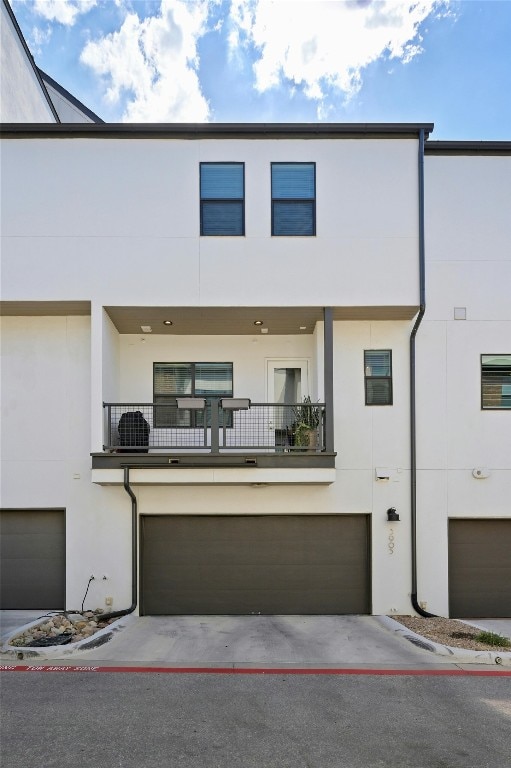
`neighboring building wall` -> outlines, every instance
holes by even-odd
[[[508,212],[511,195],[511,157],[507,155],[426,155],[426,197],[427,309],[417,340],[418,529],[421,550],[419,556],[419,598],[428,603],[428,609],[445,615],[448,610],[447,551],[448,518],[486,518],[511,516],[511,412],[481,410],[481,353],[511,354],[511,253],[511,219]],[[487,468],[491,475],[486,479],[475,479],[472,473],[475,468]],[[466,320],[454,320],[454,307],[466,308]]]
[[[58,123],[58,118],[52,106],[12,12],[3,0],[0,4],[0,49],[1,53],[0,66],[0,80],[1,84],[0,105],[0,122],[11,123],[28,123],[32,122],[49,123]]]
[[[100,118],[44,72],[39,70],[42,79],[48,93],[62,123],[100,123],[104,122]]]
[[[3,397],[2,408],[1,441],[2,454],[0,508],[66,509],[67,606],[76,608],[80,606],[90,574],[103,569],[114,576],[118,574],[116,592],[121,600],[129,600],[130,586],[119,572],[124,566],[129,573],[129,542],[125,545],[126,555],[123,562],[123,537],[118,541],[115,531],[123,528],[125,510],[122,499],[109,500],[108,489],[99,489],[90,482],[90,318],[82,316],[48,317],[1,317],[1,342],[2,356],[1,379]],[[112,557],[112,547],[121,557]]]

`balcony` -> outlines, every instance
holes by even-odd
[[[321,403],[300,403],[285,405],[274,403],[251,403],[249,399],[231,398],[213,398],[207,404],[202,398],[182,398],[176,404],[146,403],[104,403],[104,452],[93,454],[92,470],[119,470],[127,466],[133,469],[164,469],[174,473],[168,477],[171,483],[180,477],[176,470],[237,469],[239,482],[266,483],[270,476],[277,482],[332,482],[336,454],[326,450],[326,406]],[[305,474],[304,470],[322,470],[324,480]],[[287,474],[282,474],[282,470],[300,470],[303,478]],[[274,472],[263,479],[259,476],[263,470]],[[101,482],[101,475],[95,474],[94,482]],[[248,471],[249,475],[239,475],[242,469]]]

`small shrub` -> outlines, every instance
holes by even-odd
[[[511,647],[511,640],[508,638],[493,632],[489,631],[482,631],[476,635],[475,639],[479,642],[494,646],[507,647]]]

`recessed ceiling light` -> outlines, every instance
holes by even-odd
[[[141,329],[143,332],[144,333],[151,333],[152,331],[152,327],[149,325],[140,325]]]
[[[163,324],[167,326],[172,326],[173,324],[174,323],[170,320],[165,320],[164,319]]]
[[[257,326],[261,326],[263,325],[263,321],[261,320],[256,320],[255,322],[254,320],[254,325]]]

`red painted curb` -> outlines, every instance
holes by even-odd
[[[440,669],[382,669],[322,668],[269,668],[192,667],[162,667],[118,666],[22,665],[0,665],[0,672],[47,672],[118,673],[194,674],[242,674],[265,675],[325,675],[406,676],[466,676],[511,677],[511,669],[501,670],[490,669],[480,670]]]

